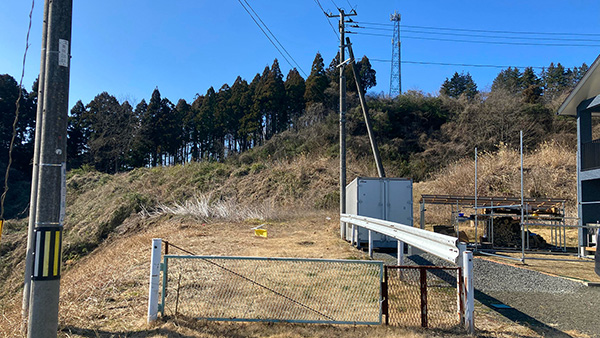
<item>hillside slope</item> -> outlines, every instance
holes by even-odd
[[[248,164],[207,162],[152,168],[139,168],[127,173],[111,175],[83,169],[70,171],[68,181],[68,202],[64,249],[64,274],[61,303],[61,326],[64,331],[86,336],[100,332],[100,336],[120,335],[135,330],[139,335],[172,336],[188,330],[168,323],[153,329],[144,326],[147,269],[150,238],[161,237],[201,254],[343,258],[365,257],[362,253],[345,244],[337,235],[338,175],[338,161],[335,157],[299,155],[288,160],[279,159]],[[572,150],[554,143],[546,143],[525,157],[526,196],[566,197],[574,207],[575,193],[575,155]],[[0,248],[0,278],[4,287],[0,292],[0,310],[7,320],[0,332],[12,331],[18,323],[25,237],[26,220],[8,222]],[[517,150],[502,146],[498,152],[481,154],[479,160],[479,193],[483,195],[519,195],[519,159]],[[473,159],[463,159],[437,172],[427,181],[415,183],[413,200],[418,201],[421,193],[452,194],[473,194]],[[358,176],[374,176],[374,170],[370,160],[349,162],[348,180]],[[262,240],[253,236],[251,227],[264,223],[269,227],[270,239]],[[198,336],[207,337],[219,336],[218,329],[227,326],[217,326],[212,333]],[[406,334],[393,331],[384,335],[399,336]],[[338,335],[345,329],[335,329],[332,334]],[[493,320],[489,325],[500,325]],[[272,332],[273,336],[286,333]]]

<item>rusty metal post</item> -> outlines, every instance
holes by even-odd
[[[419,268],[420,273],[421,307],[421,326],[425,328],[429,327],[428,326],[427,317],[428,310],[427,312],[427,270],[424,266]]]
[[[384,281],[382,284],[382,296],[383,300],[382,305],[382,314],[385,315],[385,325],[389,325],[389,308],[388,295],[389,289],[388,268],[386,265],[384,268]]]

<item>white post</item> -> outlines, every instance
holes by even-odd
[[[370,230],[368,230],[368,253],[370,258],[373,258],[373,248],[372,231]]]
[[[474,296],[473,273],[473,255],[471,251],[465,251],[462,257],[463,261],[462,268],[463,266],[463,275],[464,281],[463,281],[465,301],[464,300],[465,313],[464,317],[465,321],[465,327],[470,334],[474,334]]]
[[[404,264],[404,242],[398,240],[397,247],[397,265],[401,266],[402,265]]]
[[[148,313],[148,323],[156,320],[158,312],[159,285],[160,267],[162,241],[160,238],[156,239],[156,238],[152,240],[152,251],[151,258],[150,279],[149,294]]]

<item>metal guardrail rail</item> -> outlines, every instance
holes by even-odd
[[[460,265],[461,253],[464,249],[457,238],[393,222],[369,217],[346,214],[341,214],[340,221],[358,226],[396,239],[402,242],[434,255],[447,261]],[[369,247],[373,247],[370,242]]]

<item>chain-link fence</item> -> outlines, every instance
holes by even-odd
[[[163,267],[163,283],[161,308],[163,315],[181,315],[186,317],[213,320],[246,321],[274,321],[355,324],[380,324],[382,316],[381,306],[383,273],[383,262],[371,261],[270,258],[196,256],[181,256],[165,255]]]
[[[462,306],[459,294],[461,288],[457,286],[461,279],[461,269],[454,267],[416,266],[385,266],[385,278],[387,286],[386,302],[384,306],[387,310],[386,324],[402,326],[418,326],[436,328],[449,328],[460,325],[460,315]]]

